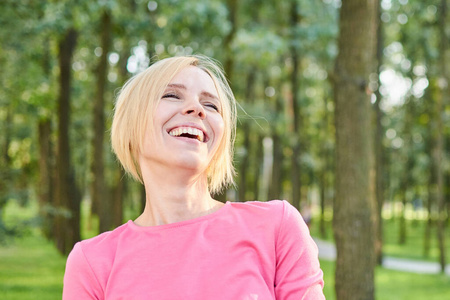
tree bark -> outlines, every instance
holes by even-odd
[[[292,204],[300,211],[301,193],[301,163],[300,165],[301,157],[301,140],[300,136],[301,126],[301,117],[299,91],[299,81],[298,79],[300,58],[298,52],[299,50],[294,43],[290,47],[293,68],[290,77],[292,96],[293,126],[293,136],[294,138],[292,148],[293,151],[291,159],[291,174],[292,196]],[[291,41],[296,42],[296,29],[299,24],[300,20],[298,12],[298,1],[292,0],[291,3],[290,27],[293,32]]]
[[[232,82],[232,74],[234,62],[234,58],[233,54],[231,50],[231,45],[237,31],[238,25],[237,26],[238,4],[238,0],[227,0],[228,16],[229,21],[231,25],[230,30],[224,39],[224,45],[225,53],[226,57],[224,65],[224,71],[229,81]]]
[[[247,172],[249,168],[249,155],[251,152],[251,127],[247,118],[245,121],[243,119],[242,130],[244,137],[243,147],[245,152],[243,153],[239,168],[239,174],[238,199],[241,203],[247,200],[246,195],[248,184],[248,177]],[[249,104],[253,102],[254,88],[255,85],[256,69],[252,67],[248,74],[247,79],[247,85],[245,98]]]
[[[59,43],[59,67],[60,71],[59,78],[58,115],[57,175],[57,192],[55,200],[55,205],[57,210],[57,214],[55,218],[55,235],[57,248],[61,253],[66,254],[73,248],[74,244],[80,240],[80,200],[81,196],[76,184],[71,159],[69,132],[70,122],[71,78],[72,57],[77,41],[77,31],[72,28],[68,29]]]
[[[49,239],[53,238],[51,230],[54,216],[49,213],[49,208],[54,205],[53,188],[53,176],[52,159],[51,128],[51,119],[43,119],[39,121],[38,127],[39,147],[39,184],[38,189],[39,201],[39,215],[42,221],[42,230],[45,236]]]
[[[324,136],[320,150],[322,158],[324,162],[320,172],[319,178],[320,198],[320,213],[319,228],[321,238],[325,239],[327,235],[326,229],[325,216],[325,211],[328,204],[328,193],[331,187],[331,181],[330,176],[333,171],[332,164],[332,155],[330,147],[330,143],[328,141],[328,135],[330,131],[330,117],[328,109],[328,96],[324,96],[324,115],[323,120]]]
[[[379,89],[381,83],[378,76],[378,87],[375,93],[376,97],[376,101],[374,105],[375,113],[375,124],[376,129],[375,138],[375,165],[376,187],[376,202],[377,206],[376,215],[376,232],[375,249],[376,261],[378,265],[382,265],[383,253],[383,225],[382,210],[384,202],[385,190],[385,150],[383,146],[384,129],[382,124],[383,112],[381,109],[382,96]],[[383,61],[384,39],[383,28],[381,20],[381,5],[378,3],[377,12],[377,36],[376,59],[378,75],[380,74]]]
[[[276,96],[275,110],[274,108],[276,119],[272,128],[273,152],[273,159],[272,174],[271,183],[269,187],[269,192],[268,199],[281,199],[282,195],[283,173],[283,163],[284,159],[283,150],[283,140],[282,136],[278,122],[284,118],[283,113],[284,112],[283,99],[281,92],[281,81],[280,81],[277,88]]]
[[[101,43],[102,53],[99,59],[99,63],[96,72],[97,83],[96,86],[96,94],[93,112],[93,131],[94,133],[92,142],[93,154],[91,169],[93,175],[92,184],[92,201],[98,209],[98,213],[100,221],[99,226],[99,231],[104,232],[113,228],[113,215],[111,211],[111,201],[107,192],[108,190],[105,183],[104,164],[104,145],[105,123],[104,111],[105,107],[105,94],[107,82],[108,64],[108,54],[111,42],[111,19],[110,12],[103,10],[99,32],[101,35]]]
[[[440,92],[436,100],[436,128],[436,147],[433,152],[433,160],[436,167],[436,186],[437,190],[436,192],[438,208],[437,233],[438,237],[439,261],[442,273],[445,273],[446,262],[445,233],[445,214],[444,181],[444,172],[443,168],[444,160],[444,115],[445,110],[444,108],[448,100],[448,84],[450,83],[450,79],[447,68],[447,63],[448,37],[446,33],[447,4],[447,0],[441,0],[440,14],[439,19],[439,32],[440,36],[439,55],[439,72],[440,78],[438,83],[440,90]]]
[[[257,135],[256,144],[256,150],[254,162],[254,175],[253,192],[255,200],[260,198],[259,192],[260,186],[260,180],[262,171],[263,155],[264,157],[263,146],[263,141],[264,137],[260,134]]]
[[[375,69],[376,14],[378,2],[374,0],[347,0],[342,2],[340,13],[338,48],[339,53],[336,59],[334,83],[335,101],[336,147],[336,197],[334,207],[334,231],[337,253],[335,277],[335,288],[337,300],[368,299],[374,299],[374,272],[375,262],[373,217],[374,213],[373,176],[371,172],[372,155],[371,118],[370,96],[367,90],[368,77]]]

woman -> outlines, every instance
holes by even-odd
[[[222,203],[213,199],[210,194],[233,182],[232,149],[236,117],[234,97],[219,67],[208,58],[196,56],[163,59],[133,78],[123,87],[116,104],[111,133],[112,147],[126,171],[145,185],[146,205],[143,213],[134,221],[130,221],[114,230],[76,244],[68,259],[65,273],[63,299],[300,299],[324,299],[322,274],[317,257],[317,249],[298,211],[285,201]]]

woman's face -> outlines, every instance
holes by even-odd
[[[222,107],[213,80],[206,72],[195,66],[189,66],[178,73],[170,82],[162,96],[152,118],[153,133],[148,126],[144,140],[144,148],[140,156],[140,163],[164,166],[175,168],[187,168],[203,174],[211,161],[217,149],[224,134],[224,123],[221,112]]]

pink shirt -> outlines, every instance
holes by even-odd
[[[319,265],[317,248],[309,233],[308,229],[298,211],[286,201],[275,200],[267,202],[226,203],[220,210],[205,216],[186,221],[153,227],[140,227],[130,221],[114,230],[76,244],[68,258],[64,280],[63,299],[106,299],[110,300],[121,299],[133,300],[148,299],[168,300],[177,299],[224,299],[228,300],[247,299],[325,299],[323,295],[323,274]]]

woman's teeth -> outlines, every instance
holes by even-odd
[[[202,142],[204,141],[204,132],[196,128],[188,127],[179,127],[174,129],[169,132],[170,135],[175,137],[179,136],[183,136],[183,135],[190,138],[195,138]]]

